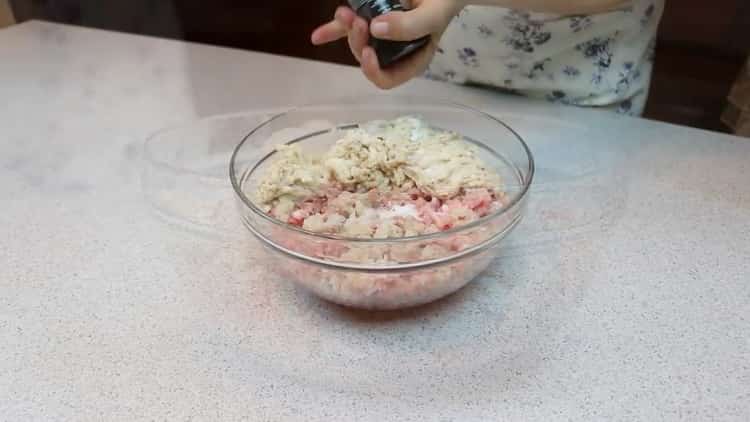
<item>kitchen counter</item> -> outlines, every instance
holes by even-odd
[[[250,110],[260,114],[333,96],[376,93],[355,68],[263,54],[30,21],[0,31],[0,264],[0,420],[278,420],[288,421],[373,420],[629,420],[749,420],[750,410],[750,144],[746,139],[592,111],[541,104],[492,92],[419,79],[396,91],[447,98],[484,110],[508,122],[527,140],[537,159],[538,171],[527,218],[509,240],[502,256],[474,283],[443,301],[413,310],[380,314],[349,310],[325,303],[274,277],[238,219],[196,231],[190,203],[167,220],[148,195],[153,174],[145,172],[153,158],[143,151],[144,140],[155,130],[208,115]],[[234,213],[228,181],[220,179],[213,193],[228,205],[219,210]]]

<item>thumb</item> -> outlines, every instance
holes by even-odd
[[[451,0],[433,0],[431,1],[422,1],[417,8],[404,12],[396,11],[384,14],[372,20],[370,27],[371,32],[374,37],[381,39],[401,41],[409,41],[417,39],[429,34],[442,33],[453,17],[458,11]]]

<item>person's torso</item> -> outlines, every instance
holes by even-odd
[[[428,71],[430,77],[462,83],[474,83],[493,86],[534,97],[541,97],[553,102],[592,106],[615,106],[628,114],[640,114],[647,95],[656,33],[663,9],[664,0],[634,0],[632,6],[607,13],[583,16],[561,16],[522,12],[487,6],[468,6],[449,25]]]

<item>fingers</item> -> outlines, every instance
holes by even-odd
[[[393,12],[382,15],[372,20],[370,27],[373,36],[381,39],[407,41],[414,40],[429,34],[442,33],[453,17],[458,11],[456,6],[457,2],[448,0],[423,1],[417,8],[404,12]]]
[[[390,89],[396,86],[398,86],[400,81],[397,81],[387,76],[382,70],[379,65],[374,49],[368,47],[363,50],[361,65],[362,72],[373,84],[382,89]]]
[[[369,30],[367,22],[358,16],[354,21],[351,31],[349,31],[348,40],[349,46],[352,53],[357,60],[361,62],[362,58],[362,52],[368,41],[369,37]]]
[[[356,16],[354,12],[348,7],[340,6],[336,11],[333,20],[317,28],[311,35],[311,40],[314,45],[319,45],[335,41],[344,37],[351,29]]]
[[[345,6],[339,6],[336,10],[334,16],[335,19],[338,20],[350,28],[357,14],[350,8]]]
[[[344,37],[347,33],[347,30],[338,21],[334,20],[327,23],[315,29],[311,35],[311,42],[315,45],[320,45],[332,42]]]
[[[369,27],[367,22],[363,18],[359,17],[348,7],[341,6],[337,9],[333,20],[321,26],[314,31],[311,36],[311,40],[314,45],[319,45],[335,41],[342,38],[346,37],[351,51],[357,61],[361,61],[362,50],[367,44],[369,37]]]
[[[402,60],[385,70],[380,67],[376,54],[373,48],[368,46],[364,48],[362,52],[361,67],[364,74],[373,84],[382,89],[390,89],[399,86],[424,72],[432,58],[435,50],[434,44],[430,44],[421,50]]]
[[[352,54],[360,62],[363,73],[373,84],[382,89],[390,89],[402,84],[424,72],[435,52],[437,39],[455,14],[455,5],[461,2],[457,0],[435,0],[427,2],[421,2],[417,8],[406,12],[392,12],[377,18],[370,24],[347,7],[338,7],[333,20],[317,28],[311,35],[311,41],[316,45],[324,44],[346,37]],[[367,44],[371,33],[379,38],[397,40],[413,40],[429,34],[433,35],[433,40],[425,47],[384,70],[380,67],[375,51]]]

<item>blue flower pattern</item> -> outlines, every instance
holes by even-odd
[[[479,60],[477,54],[475,50],[469,47],[464,48],[459,50],[458,55],[459,60],[466,66],[475,67],[479,67]]]
[[[491,28],[484,24],[480,24],[478,28],[479,35],[483,38],[488,38],[493,36],[494,32]]]
[[[530,19],[530,14],[513,11],[507,15],[506,23],[510,29],[510,33],[505,39],[505,43],[517,51],[528,53],[533,53],[537,47],[547,43],[552,37],[551,33],[545,30],[544,25],[540,22]]]
[[[569,26],[571,30],[575,33],[587,30],[593,25],[593,19],[589,16],[579,15],[569,17]]]
[[[537,62],[533,64],[530,70],[527,75],[528,78],[532,80],[537,79],[540,75],[545,74],[545,68],[546,64],[552,60],[548,58]]]
[[[567,65],[563,68],[562,73],[570,79],[575,79],[579,77],[581,73],[581,71],[576,67],[569,65]]]
[[[509,11],[498,21],[501,25],[489,25],[487,19],[473,24],[467,8],[456,17],[455,23],[462,33],[473,33],[473,38],[466,35],[466,39],[485,40],[485,48],[480,50],[473,45],[459,44],[448,51],[443,44],[437,50],[437,55],[459,66],[439,69],[430,68],[429,75],[436,79],[462,82],[467,80],[467,72],[481,71],[483,62],[480,52],[495,52],[490,43],[499,41],[511,53],[498,63],[505,69],[501,78],[493,84],[505,90],[529,94],[528,89],[519,88],[541,79],[559,84],[562,89],[552,89],[542,96],[549,102],[572,105],[594,105],[603,92],[608,92],[621,99],[612,110],[626,114],[639,114],[645,97],[643,86],[649,81],[643,77],[644,70],[650,71],[655,49],[655,35],[648,43],[644,42],[640,58],[628,56],[620,57],[619,49],[626,35],[618,31],[594,37],[586,38],[588,31],[597,26],[596,16],[579,15],[561,18],[569,34],[560,34],[560,26],[550,27],[547,21],[536,19],[528,13]],[[643,28],[654,28],[664,0],[635,0],[641,3],[639,22]],[[545,57],[544,47],[554,42],[558,36],[578,38],[582,41],[572,46],[572,52],[566,56],[555,56]],[[578,87],[575,93],[562,88],[572,84]],[[489,63],[497,62],[497,57],[488,57]],[[587,83],[589,88],[581,93]],[[557,54],[553,47],[550,54]],[[511,61],[507,57],[517,57]]]
[[[600,85],[604,77],[604,75],[609,69],[611,65],[613,56],[612,49],[612,44],[616,37],[601,38],[597,37],[576,46],[576,50],[582,53],[583,57],[592,61],[594,71],[591,77],[591,83],[594,85]]]

